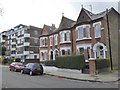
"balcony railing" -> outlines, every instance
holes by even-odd
[[[16,42],[11,42],[11,44],[16,44]]]
[[[30,37],[30,34],[26,34],[28,33],[24,34],[24,37]]]
[[[11,48],[11,52],[12,51],[16,50],[16,48]]]
[[[29,46],[30,44],[30,42],[24,42],[24,46]]]
[[[26,55],[30,54],[30,51],[24,51],[23,54]]]

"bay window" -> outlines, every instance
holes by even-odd
[[[79,27],[78,28],[78,39],[83,39],[83,27],[81,26]]]
[[[63,42],[64,42],[64,38],[65,40],[64,36],[64,32],[63,31],[60,35],[60,41]]]
[[[86,29],[86,38],[90,38],[90,27],[88,26],[87,25],[85,31]]]
[[[66,35],[66,41],[70,41],[70,32],[67,32]]]
[[[53,38],[54,37],[50,36],[50,46],[54,45],[53,44]]]

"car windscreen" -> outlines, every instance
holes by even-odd
[[[40,64],[36,64],[38,63],[34,64],[34,66],[32,67],[39,68],[40,68]]]

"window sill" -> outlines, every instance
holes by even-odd
[[[71,41],[63,41],[65,42],[60,42],[60,44],[69,43],[71,43]]]
[[[47,46],[40,46],[40,48],[49,47]]]
[[[101,38],[101,36],[97,37],[94,38]]]
[[[93,38],[90,37],[88,38],[76,39],[76,41],[86,40],[91,39]]]

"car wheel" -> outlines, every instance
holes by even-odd
[[[43,69],[40,73],[41,76],[43,73]]]
[[[11,71],[11,69],[8,70]]]
[[[24,72],[25,71],[21,70],[21,73],[24,74]]]
[[[33,74],[33,72],[31,70],[29,74],[31,77]]]

